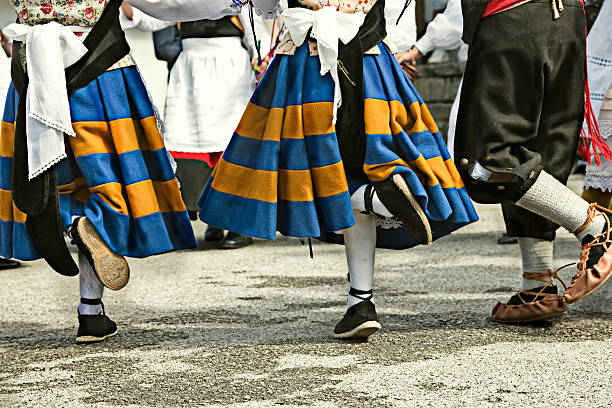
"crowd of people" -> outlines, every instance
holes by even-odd
[[[316,239],[345,246],[349,281],[346,312],[333,331],[338,339],[367,338],[381,328],[372,297],[376,248],[404,250],[436,240],[479,220],[472,202],[501,204],[508,236],[519,241],[523,273],[520,289],[506,302],[496,304],[491,317],[502,324],[551,320],[567,313],[567,306],[595,292],[612,274],[612,164],[612,152],[606,140],[612,133],[612,37],[607,25],[612,19],[612,2],[605,2],[587,40],[583,0],[451,0],[417,41],[415,0],[289,0],[285,5],[276,0],[121,0],[45,3],[35,0],[12,2],[19,22],[4,28],[3,49],[13,60],[1,60],[0,90],[6,97],[0,140],[0,268],[19,267],[19,262],[42,258],[59,274],[80,277],[77,343],[99,342],[117,333],[117,325],[106,315],[102,301],[104,289],[119,290],[130,281],[129,257],[140,258],[197,247],[191,221],[207,223],[205,240],[218,242],[221,249],[237,249],[253,244],[253,237],[274,240],[278,233],[302,239]],[[411,79],[419,73],[414,63],[435,49],[455,49],[465,44],[470,46],[464,76],[452,108],[446,141]],[[159,117],[129,51],[123,30],[131,28],[154,32],[156,55],[168,63],[168,88],[163,119]],[[552,243],[560,225],[582,242],[574,277],[563,293],[557,286]],[[565,186],[578,151],[589,164],[582,198]],[[78,263],[73,260],[64,238],[66,233],[78,250]],[[265,19],[276,19],[271,30]]]

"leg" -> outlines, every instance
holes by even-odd
[[[374,214],[363,214],[356,210],[355,215],[356,224],[344,232],[346,254],[349,273],[350,288],[347,303],[347,311],[344,317],[336,326],[334,333],[335,338],[342,339],[366,338],[381,328],[372,299],[372,292],[376,239],[376,228]]]
[[[103,305],[101,301],[104,287],[98,278],[93,268],[83,253],[79,250],[79,277],[81,301],[78,308],[79,329],[77,335],[77,343],[89,343],[98,342],[115,335],[117,332],[116,324],[106,316]]]

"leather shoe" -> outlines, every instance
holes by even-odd
[[[221,244],[220,249],[236,249],[245,247],[251,245],[253,241],[252,237],[239,234],[233,232],[229,232]]]
[[[222,241],[224,238],[224,230],[213,226],[208,226],[208,227],[205,233],[205,241],[210,242]]]
[[[0,258],[0,269],[12,269],[17,268],[21,265],[20,262],[13,260],[4,258]]]

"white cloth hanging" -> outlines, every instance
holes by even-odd
[[[337,111],[342,102],[338,71],[338,53],[339,41],[347,44],[356,36],[365,19],[365,14],[361,12],[353,13],[341,13],[334,7],[325,7],[316,11],[303,8],[291,8],[284,12],[284,22],[295,45],[299,47],[303,44],[311,28],[310,34],[317,42],[319,58],[321,66],[320,74],[323,76],[330,72],[335,85],[334,90],[333,123],[336,124]]]
[[[76,137],[72,124],[65,77],[65,69],[74,65],[88,50],[73,32],[88,32],[92,28],[64,26],[56,22],[41,25],[31,26],[13,23],[3,30],[4,34],[26,45],[26,65],[29,81],[26,97],[26,126],[28,157],[28,176],[31,180],[67,156],[65,151],[64,134]]]

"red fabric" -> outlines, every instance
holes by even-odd
[[[482,18],[508,10],[530,1],[531,0],[491,0],[486,6]]]
[[[482,18],[514,8],[532,0],[491,0],[486,6]],[[584,0],[577,0],[580,1],[584,6]]]
[[[170,151],[171,156],[175,159],[190,159],[203,161],[207,163],[211,168],[215,167],[218,162],[222,156],[223,152],[204,153],[198,153],[180,152]]]

